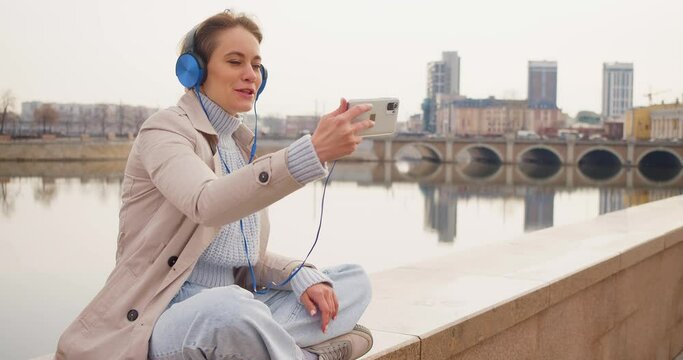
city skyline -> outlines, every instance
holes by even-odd
[[[460,58],[460,94],[473,98],[525,99],[527,92],[528,60],[557,61],[557,106],[572,116],[583,109],[601,113],[602,63],[625,62],[634,64],[633,106],[643,106],[649,103],[646,93],[659,93],[652,102],[672,102],[683,95],[683,71],[677,71],[683,61],[683,49],[677,45],[676,34],[683,33],[683,26],[676,17],[683,9],[683,4],[656,0],[646,4],[635,1],[600,0],[557,4],[552,10],[536,1],[526,0],[513,4],[501,1],[462,5],[427,1],[418,5],[385,1],[369,2],[350,1],[339,7],[304,1],[292,1],[288,3],[235,1],[224,6],[256,16],[263,29],[264,39],[261,50],[272,77],[257,110],[264,115],[307,114],[329,112],[336,106],[340,95],[349,98],[397,96],[402,102],[399,120],[403,121],[420,110],[426,87],[425,66],[446,51],[457,51]],[[178,42],[189,29],[202,19],[223,9],[210,2],[151,1],[146,3],[67,0],[57,3],[42,1],[14,2],[7,4],[0,18],[0,28],[6,36],[0,47],[5,55],[0,61],[0,90],[12,90],[18,99],[15,108],[23,101],[69,103],[123,103],[153,107],[174,105],[182,90],[172,72]]]

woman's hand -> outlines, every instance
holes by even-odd
[[[319,158],[322,163],[334,160],[350,154],[355,151],[362,138],[356,134],[363,130],[373,127],[374,123],[369,120],[353,123],[352,120],[363,113],[368,111],[373,107],[369,104],[363,104],[347,109],[348,102],[342,98],[339,107],[332,112],[323,116],[317,126],[312,136],[312,143]]]
[[[317,309],[319,309],[321,316],[321,329],[325,334],[330,319],[335,319],[338,311],[339,305],[336,295],[332,287],[326,283],[319,283],[309,287],[301,296],[300,301],[308,311],[311,316],[313,316],[317,313]]]

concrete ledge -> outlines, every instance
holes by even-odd
[[[676,197],[605,215],[583,223],[552,228],[529,234],[509,242],[494,244],[447,255],[436,259],[394,269],[372,275],[374,298],[361,322],[375,331],[380,339],[390,334],[419,338],[420,357],[404,357],[417,346],[413,341],[379,341],[367,359],[580,359],[589,358],[622,359],[672,359],[683,350],[683,218],[683,197]]]

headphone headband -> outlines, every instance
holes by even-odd
[[[181,53],[194,52],[194,40],[196,36],[197,31],[199,27],[199,23],[198,25],[194,26],[185,36],[183,43],[183,47]]]
[[[196,53],[195,44],[196,34],[201,24],[197,24],[185,36],[181,55],[177,58],[175,70],[176,75],[181,84],[186,88],[193,88],[201,86],[206,79],[206,66],[200,56]],[[260,64],[261,84],[257,91],[255,100],[257,100],[265,88],[267,82],[268,72],[264,66]]]

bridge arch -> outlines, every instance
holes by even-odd
[[[666,148],[654,148],[641,154],[636,163],[638,168],[639,175],[647,182],[657,184],[663,185],[671,183],[681,177],[683,162],[677,153]]]
[[[524,148],[518,154],[516,160],[517,165],[516,168],[517,173],[526,181],[533,184],[543,184],[555,181],[562,171],[563,159],[562,155],[554,148],[540,144],[535,144]]]
[[[623,173],[623,165],[625,162],[621,155],[611,148],[603,146],[597,146],[589,148],[578,154],[576,163],[579,175],[586,180],[597,183],[606,184],[617,178]]]
[[[618,160],[620,166],[626,163],[625,159],[616,151],[612,148],[604,146],[594,146],[596,147],[591,147],[578,154],[575,158],[577,164],[581,163],[581,162],[585,157],[597,152],[604,152],[608,153]]]
[[[471,144],[464,147],[455,155],[456,163],[458,159],[462,159],[469,156],[471,159],[471,151],[478,151],[482,156],[477,158],[477,160],[485,160],[483,162],[498,164],[503,163],[504,156],[495,147],[480,143],[474,143],[476,144]]]
[[[554,156],[547,159],[552,161],[549,165],[561,165],[566,162],[563,156],[555,149],[551,147],[545,145],[539,144],[535,144],[522,149],[518,154],[516,160],[516,164],[529,163],[533,163],[532,159],[530,155],[534,156],[534,152],[538,154],[540,152],[541,156],[547,156],[548,152]]]
[[[664,154],[664,153],[669,155],[673,158],[677,159],[679,166],[683,165],[683,160],[677,153],[666,148],[654,148],[645,152],[644,152],[637,158],[635,163],[640,167],[646,157],[658,154]],[[648,164],[642,164],[646,166]]]

